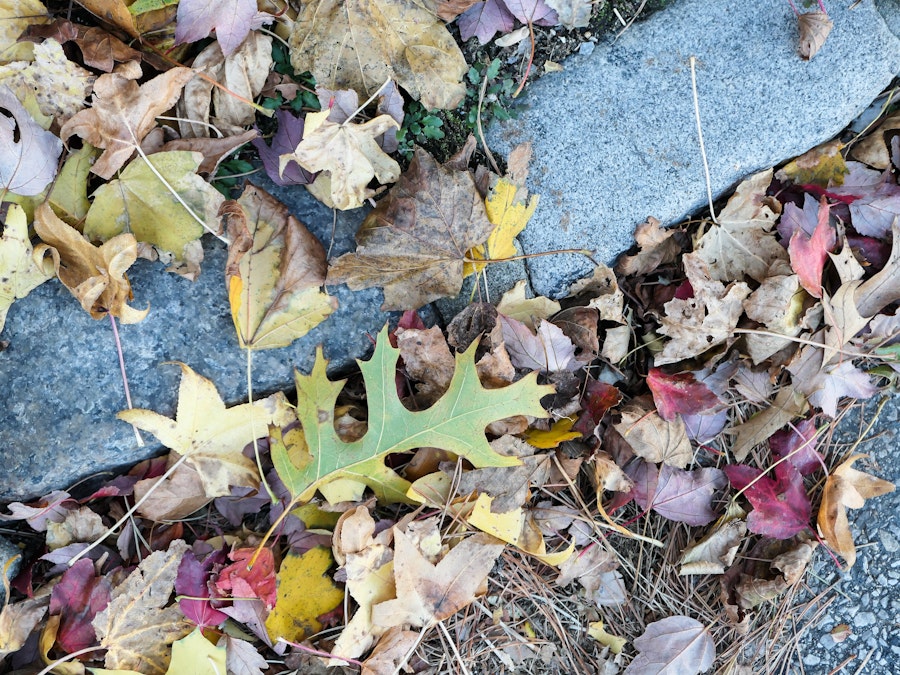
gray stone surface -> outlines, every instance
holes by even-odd
[[[131,427],[115,419],[115,414],[126,406],[111,323],[92,320],[55,279],[40,287],[12,306],[1,338],[11,343],[0,355],[0,380],[3,384],[5,403],[0,409],[0,447],[5,455],[0,471],[0,501],[34,497],[101,471],[129,465],[160,451],[154,438],[145,434],[146,447],[138,447]],[[150,316],[139,324],[119,327],[134,406],[174,414],[180,370],[167,361],[182,361],[215,383],[227,404],[246,400],[246,355],[237,345],[224,285],[225,247],[214,241],[208,244],[201,277],[194,283],[166,272],[161,264],[138,260],[130,273],[137,307],[151,306]],[[310,369],[317,344],[324,343],[325,355],[332,360],[332,370],[338,370],[370,352],[373,337],[390,317],[378,309],[383,299],[379,289],[352,293],[343,286],[329,290],[339,298],[339,310],[321,325],[288,348],[256,352],[253,356],[254,395],[292,388],[293,368]],[[302,187],[280,188],[258,176],[253,179],[285,202],[328,249],[332,236],[333,213],[315,200]],[[333,256],[353,249],[353,237],[365,213],[359,210],[348,214],[339,213],[334,228]]]
[[[814,596],[834,583],[833,600],[817,624],[807,627],[798,638],[799,656],[807,673],[830,673],[852,656],[842,672],[872,675],[893,675],[898,672],[897,664],[900,659],[900,633],[896,630],[900,622],[900,492],[896,491],[868,501],[860,510],[848,510],[850,524],[858,550],[858,560],[848,573],[841,572],[827,553],[820,546],[807,579]],[[900,397],[895,395],[883,409],[872,430],[855,451],[870,454],[869,460],[855,463],[857,468],[900,485]],[[844,456],[872,418],[877,408],[877,402],[869,402],[864,409],[851,413],[839,428],[832,451],[838,456]],[[847,624],[852,631],[842,643],[832,639],[831,630],[841,624]],[[809,619],[798,617],[801,626]]]
[[[668,224],[680,220],[706,203],[706,190],[693,108],[689,58],[695,55],[701,115],[714,195],[718,196],[748,174],[775,165],[837,135],[900,71],[900,44],[870,0],[827,3],[835,27],[820,53],[807,63],[796,54],[797,24],[787,1],[735,2],[731,0],[680,0],[642,23],[635,24],[614,44],[599,44],[588,57],[575,55],[564,63],[564,71],[545,76],[529,89],[518,118],[490,128],[487,141],[503,155],[516,143],[531,139],[535,153],[528,187],[543,199],[521,240],[526,253],[581,247],[597,250],[600,260],[610,261],[631,244],[634,227],[651,215]],[[592,269],[588,259],[571,254],[530,259],[527,264],[535,291],[556,297],[570,282]],[[881,2],[886,14],[894,3]]]
[[[875,0],[876,7],[884,19],[888,27],[896,36],[900,37],[900,0]]]

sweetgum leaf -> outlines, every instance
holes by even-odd
[[[405,501],[408,483],[383,464],[386,455],[424,447],[434,447],[452,452],[468,460],[476,467],[519,465],[518,459],[497,454],[487,442],[484,429],[491,422],[515,415],[548,416],[539,399],[553,392],[552,386],[537,385],[535,372],[505,388],[488,390],[482,387],[477,374],[474,360],[477,343],[456,357],[456,369],[447,392],[429,409],[414,412],[406,409],[396,394],[395,375],[399,349],[391,348],[385,328],[380,332],[373,357],[360,365],[368,396],[369,428],[363,438],[347,444],[338,437],[334,426],[335,402],[345,382],[330,382],[326,375],[327,364],[320,347],[310,375],[295,373],[298,400],[297,411],[308,449],[298,452],[300,464],[292,460],[289,449],[276,437],[272,445],[272,456],[277,472],[296,501],[309,501],[318,488],[340,478],[348,478],[366,484],[374,490],[380,500]]]

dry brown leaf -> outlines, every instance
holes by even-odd
[[[417,148],[413,161],[387,197],[383,198],[366,219],[357,235],[358,251],[340,257],[329,269],[327,283],[345,283],[354,290],[376,286],[384,287],[385,299],[382,310],[415,309],[437,298],[457,295],[462,285],[464,259],[468,250],[486,240],[493,228],[487,217],[483,203],[469,172],[452,170],[440,165],[424,150]]]
[[[664,420],[654,411],[643,406],[638,402],[632,402],[620,409],[621,421],[613,426],[631,447],[635,454],[651,462],[657,463],[661,462],[677,468],[684,468],[693,460],[693,450],[680,415],[670,421]]]
[[[505,545],[482,533],[468,538],[456,546],[437,563],[431,563],[409,533],[395,526],[394,574],[398,598],[376,604],[372,610],[373,624],[385,627],[402,626],[425,627],[448,618],[473,601],[476,596],[484,592],[487,576]]]
[[[442,22],[430,11],[414,0],[309,0],[303,7],[293,25],[290,38],[291,62],[296,72],[311,71],[318,85],[332,90],[354,89],[364,101],[389,79],[395,81],[428,109],[454,109],[465,97],[465,86],[460,82],[468,67],[459,47]]]
[[[855,144],[850,151],[850,157],[882,171],[890,167],[891,163],[889,150],[885,140],[885,133],[900,129],[900,113],[894,113],[882,121],[875,130]]]
[[[618,567],[616,557],[600,544],[595,542],[573,555],[559,566],[559,574],[555,582],[560,586],[565,586],[577,580],[585,590],[589,597],[594,595],[603,584],[607,575]]]
[[[535,448],[515,436],[506,435],[490,442],[491,448],[502,455],[518,457],[522,461],[521,465],[508,467],[487,467],[463,472],[459,478],[457,491],[461,496],[474,492],[483,493],[492,497],[491,509],[492,513],[505,513],[524,505],[531,485],[543,486],[547,481],[552,463],[551,456],[547,454],[534,454]]]
[[[34,229],[45,244],[35,247],[35,256],[50,254],[58,277],[94,319],[100,319],[111,313],[126,324],[139,322],[145,318],[150,309],[136,310],[126,303],[133,298],[131,288],[125,272],[137,259],[137,242],[132,234],[119,234],[98,247],[93,246],[76,230],[57,217],[46,201],[35,210]]]
[[[731,452],[736,462],[741,462],[747,456],[754,446],[764,442],[777,431],[794,419],[803,416],[809,408],[806,398],[790,387],[785,387],[779,391],[775,399],[770,406],[756,414],[745,422],[731,428],[727,432],[737,435],[731,447]]]
[[[417,631],[403,630],[394,626],[380,640],[362,666],[361,675],[394,675],[400,671],[402,664],[406,663],[411,652],[415,650],[421,634]]]
[[[850,528],[846,508],[858,509],[864,505],[865,500],[891,492],[895,489],[894,484],[853,468],[854,462],[868,455],[855,454],[851,456],[831,472],[826,481],[817,521],[819,532],[829,547],[844,558],[847,570],[856,562],[856,549]]]
[[[177,604],[167,606],[174,589],[174,583],[182,557],[189,547],[183,540],[174,540],[166,551],[157,551],[151,554],[119,585],[114,588],[109,605],[91,621],[102,649],[106,649],[105,664],[106,669],[131,669],[147,675],[165,675],[171,652],[170,644],[187,635],[193,627],[182,614]]]
[[[0,612],[0,659],[21,649],[32,632],[42,620],[48,608],[50,598],[48,594],[39,597],[29,598],[18,602],[6,604]]]
[[[631,276],[647,274],[657,269],[660,265],[673,261],[681,252],[681,246],[675,235],[676,231],[663,228],[660,221],[653,217],[648,217],[647,221],[637,226],[634,237],[639,248],[638,254],[631,256],[623,256],[616,262],[615,271],[623,276]]]
[[[772,197],[766,196],[766,191],[772,180],[773,172],[769,169],[755,175],[741,183],[718,217],[718,225],[713,225],[702,237],[693,254],[707,263],[710,277],[718,282],[743,281],[745,274],[760,283],[773,274],[788,275],[792,273],[786,250],[777,240],[771,230],[781,211],[780,203]]]
[[[748,352],[754,364],[759,364],[790,343],[790,338],[799,334],[803,327],[801,320],[804,308],[804,300],[807,296],[802,288],[797,275],[778,275],[767,278],[742,304],[747,317],[765,326],[767,331],[786,336],[782,338],[763,334],[750,334],[745,336]]]
[[[51,550],[61,548],[75,542],[91,542],[104,534],[106,529],[99,514],[84,506],[66,513],[65,519],[61,522],[48,521],[47,526],[46,545]]]
[[[203,160],[197,169],[198,173],[212,176],[221,162],[243,145],[250,142],[259,135],[258,131],[252,129],[236,135],[219,138],[193,138],[177,139],[166,143],[159,148],[158,152],[183,151],[198,152],[203,155]]]
[[[823,356],[823,364],[828,364],[846,344],[868,325],[872,317],[864,317],[860,315],[855,301],[856,293],[862,282],[857,280],[842,284],[831,298],[823,289],[822,301],[825,321],[827,326],[824,343],[827,347]]]
[[[182,464],[161,485],[154,487],[159,482],[158,478],[139,480],[134,487],[134,495],[135,503],[140,503],[138,514],[155,522],[179,520],[187,517],[209,503],[210,498],[206,496],[199,473],[193,466]],[[170,453],[169,465],[176,461],[178,456]]]
[[[210,124],[227,136],[243,133],[244,127],[254,124],[256,109],[250,104],[262,90],[272,67],[272,37],[258,31],[252,31],[235,52],[225,57],[218,41],[211,43],[197,56],[192,65],[194,71],[205,73],[209,79],[198,77],[187,83],[182,97],[178,102],[179,126],[183,138],[212,136]],[[212,81],[218,82],[222,87],[216,87]],[[216,114],[211,116],[211,104]]]
[[[704,537],[684,550],[680,559],[679,575],[704,574],[723,574],[733,563],[740,544],[747,531],[743,510],[732,502],[725,515],[721,517]]]
[[[104,148],[104,151],[91,168],[92,172],[108,180],[123,166],[134,153],[141,140],[156,126],[156,117],[172,107],[181,95],[182,89],[195,73],[189,68],[175,67],[139,86],[136,80],[141,76],[141,67],[133,62],[133,68],[123,68],[118,72],[101,75],[94,84],[91,108],[77,113],[62,126],[59,136],[65,141],[73,135],[77,135],[95,147]]]
[[[798,15],[799,38],[798,51],[803,60],[811,60],[824,44],[833,27],[833,23],[826,13],[819,11],[813,11]]]
[[[400,168],[396,161],[386,155],[375,139],[388,130],[399,128],[398,122],[388,115],[381,115],[362,124],[356,124],[348,121],[338,124],[328,120],[329,110],[306,114],[303,138],[293,153],[281,155],[280,171],[291,161],[295,161],[310,172],[328,172],[317,176],[312,192],[328,205],[343,210],[357,208],[377,193],[367,187],[373,177],[383,184],[395,182],[400,175]]]
[[[734,337],[734,330],[743,312],[742,302],[750,293],[750,287],[744,282],[735,282],[726,287],[721,282],[711,278],[708,265],[696,252],[683,257],[686,275],[694,291],[694,297],[686,299],[672,299],[664,305],[665,315],[660,318],[661,326],[658,332],[671,337],[655,360],[655,365],[660,366],[696,356]]]
[[[396,332],[397,344],[407,373],[412,379],[417,381],[416,391],[424,403],[433,403],[446,392],[455,371],[455,359],[448,346],[442,330],[438,325],[426,330],[398,328]]]

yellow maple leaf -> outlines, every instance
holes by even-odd
[[[260,481],[254,461],[243,454],[243,448],[254,439],[265,435],[268,425],[276,414],[274,398],[227,408],[212,382],[196,373],[186,365],[179,363],[182,373],[176,417],[176,421],[146,409],[133,409],[120,412],[117,417],[156,436],[164,445],[180,455],[198,471],[206,496],[210,498],[228,495],[232,485],[257,487]]]
[[[318,617],[333,610],[343,602],[344,593],[331,579],[328,572],[334,561],[328,549],[320,546],[309,550],[301,555],[290,554],[285,557],[277,576],[277,598],[275,607],[266,620],[266,629],[273,642],[281,638],[293,642],[299,642],[322,629]]]
[[[514,242],[516,236],[522,232],[536,209],[538,202],[538,196],[534,195],[527,200],[519,195],[521,188],[507,178],[500,178],[494,186],[485,202],[485,207],[489,221],[495,226],[485,243],[469,250],[467,257],[473,260],[494,260],[508,258],[517,254]],[[464,277],[480,271],[485,267],[485,263],[464,263]]]

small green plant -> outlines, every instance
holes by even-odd
[[[483,126],[489,119],[506,120],[515,116],[515,112],[509,110],[516,84],[512,78],[506,78],[498,79],[502,64],[500,59],[495,58],[489,64],[482,62],[472,65],[467,74],[467,80],[472,86],[467,87],[467,93],[466,98],[462,105],[466,112],[466,126],[473,132],[477,126],[479,100],[481,96],[482,87],[484,87],[484,95],[481,101],[481,121]]]
[[[439,140],[444,138],[445,134],[442,128],[443,122],[438,116],[429,112],[418,101],[413,101],[408,104],[401,129],[397,133],[397,139],[399,144],[398,151],[408,158],[412,155],[415,144],[425,144],[427,140]]]
[[[286,105],[296,113],[320,110],[320,104],[315,93],[316,81],[308,71],[298,75],[293,69],[287,47],[281,41],[273,41],[272,54],[274,63],[273,70],[278,73],[290,77],[300,86],[295,97],[291,100],[286,102],[283,96],[280,92],[273,97],[265,97],[260,104],[269,109],[274,110]]]
[[[243,184],[243,177],[250,173],[254,172],[257,168],[251,162],[243,159],[235,158],[222,162],[219,166],[214,177],[210,183],[229,200],[237,196],[232,193],[236,190]]]

